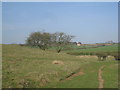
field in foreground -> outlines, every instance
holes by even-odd
[[[59,53],[57,53],[51,50],[42,51],[42,50],[36,48],[24,47],[17,45],[5,45],[1,46],[3,47],[3,64],[2,62],[3,69],[2,67],[3,73],[2,82],[3,88],[51,88],[98,88],[100,85],[102,79],[104,81],[102,86],[105,88],[118,88],[118,61],[116,61],[115,62],[114,57],[111,56],[107,57],[106,61],[98,61],[98,58],[95,56],[88,56],[90,55],[82,56],[77,56],[66,54],[65,52]],[[99,76],[103,77],[101,78],[101,80]]]

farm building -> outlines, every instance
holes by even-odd
[[[81,44],[83,43],[79,42],[78,41],[77,46],[81,46]]]

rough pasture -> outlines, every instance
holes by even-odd
[[[85,56],[86,57],[77,56],[66,54],[66,52],[58,53],[60,54],[57,53],[53,50],[48,50],[44,51],[37,48],[33,48],[25,46],[13,45],[3,45],[2,47],[3,51],[1,52],[3,53],[2,60],[3,58],[2,65],[3,74],[2,81],[2,87],[5,88],[97,88],[99,87],[98,72],[100,68],[100,67],[104,65],[104,69],[102,71],[102,79],[104,79],[104,83],[103,87],[106,88],[117,88],[118,86],[118,66],[117,68],[118,62],[112,57],[107,57],[106,61],[103,62],[99,61],[98,61],[97,57],[93,57]],[[65,79],[69,76],[71,76],[69,78],[70,80]],[[92,83],[87,81],[91,81],[92,79]],[[63,64],[58,64],[61,63]],[[62,79],[63,81],[60,80]]]

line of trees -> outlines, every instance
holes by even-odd
[[[46,32],[34,32],[30,34],[26,41],[26,44],[30,46],[35,46],[43,50],[45,50],[49,48],[50,47],[55,47],[58,53],[63,49],[64,49],[64,47],[70,44],[71,44],[71,40],[75,37],[74,36],[65,34],[66,33],[61,32],[51,33],[53,34]]]

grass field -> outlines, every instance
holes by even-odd
[[[2,50],[3,48],[2,55],[2,67],[2,87],[5,88],[98,88],[100,83],[98,79],[98,75],[100,67],[105,66],[102,70],[102,77],[104,80],[104,88],[118,88],[118,61],[117,61],[111,56],[107,57],[106,61],[98,61],[98,58],[95,56],[86,55],[88,56],[82,56],[76,55],[78,56],[67,54],[68,53],[73,51],[65,51],[60,53],[56,53],[55,51],[50,49],[48,50],[43,51],[37,48],[26,47],[13,44],[10,45],[2,45]],[[106,46],[92,49],[80,50],[76,50],[73,52],[92,52],[96,51],[105,52],[116,52],[117,48],[116,44],[113,46]],[[59,63],[54,63],[54,62],[58,62]]]
[[[75,51],[78,52],[76,51],[81,52],[117,52],[118,50],[118,44],[114,44],[110,46],[104,46],[96,48],[92,48],[77,50],[79,49],[75,50],[74,51],[75,53]],[[73,52],[73,51],[73,50],[68,50],[71,51]],[[77,45],[77,47],[78,47],[78,46]]]
[[[92,48],[82,49],[72,50],[64,51],[68,54],[73,55],[98,55],[105,56],[103,55],[109,56],[109,55],[113,56],[117,56],[118,58],[118,44],[114,44],[110,46],[104,46],[96,48]],[[119,56],[119,58],[120,58],[120,57]]]

